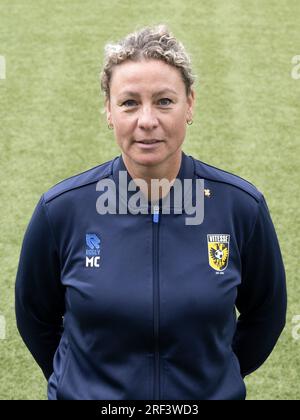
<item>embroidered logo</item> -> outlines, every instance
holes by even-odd
[[[211,190],[209,189],[204,189],[204,194],[205,196],[210,198],[211,196]]]
[[[97,268],[100,266],[100,247],[101,241],[97,235],[93,233],[89,233],[87,234],[86,235],[86,267]]]
[[[230,234],[207,234],[208,253],[209,265],[215,270],[219,272],[223,271],[227,268],[229,257],[229,250]]]

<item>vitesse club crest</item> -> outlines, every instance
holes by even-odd
[[[230,234],[208,234],[207,236],[208,250],[208,254],[209,264],[214,270],[219,271],[223,271],[227,268],[229,257],[229,248]]]

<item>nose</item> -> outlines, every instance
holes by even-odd
[[[146,107],[142,107],[138,117],[138,127],[141,128],[149,130],[150,129],[156,128],[158,125],[158,121],[152,108],[148,106]]]

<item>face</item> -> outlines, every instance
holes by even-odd
[[[106,103],[107,121],[114,127],[114,131],[117,142],[121,149],[123,154],[135,164],[151,166],[159,165],[168,160],[176,159],[176,155],[181,154],[181,146],[185,137],[187,120],[191,120],[194,102],[194,91],[187,97],[183,80],[178,69],[160,60],[151,59],[135,62],[128,60],[114,67],[110,84],[110,98]]]

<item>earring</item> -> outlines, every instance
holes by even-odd
[[[187,120],[187,124],[190,125],[192,125],[193,124],[193,120]]]
[[[113,129],[113,125],[108,124],[107,127],[108,125],[108,129],[112,130]]]

